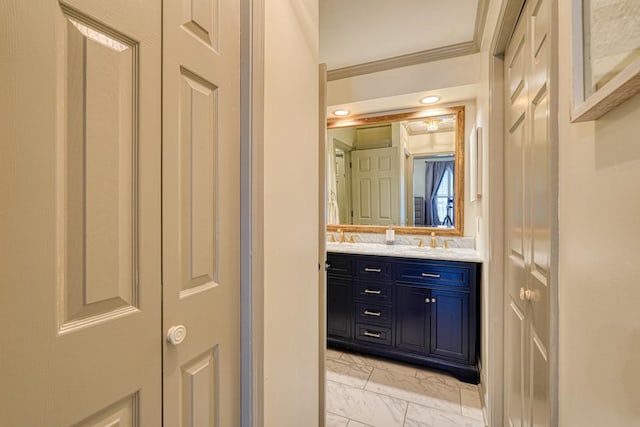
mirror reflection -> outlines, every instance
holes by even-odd
[[[456,203],[461,202],[461,197],[456,197],[457,162],[456,153],[459,144],[458,131],[458,112],[381,123],[365,124],[347,127],[328,128],[327,194],[328,202],[327,223],[337,225],[386,225],[451,229],[456,228]]]

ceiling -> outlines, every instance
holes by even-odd
[[[439,52],[451,51],[457,46],[465,46],[466,52],[458,51],[457,56],[478,52],[479,36],[483,30],[488,0],[320,0],[320,61],[327,64],[330,80],[332,73],[348,73],[337,78],[341,78],[439,59]],[[440,95],[441,100],[436,106],[474,99],[477,92],[476,84],[452,88],[443,88],[427,93],[415,93],[329,106],[327,113],[331,117],[335,108],[345,108],[355,115],[420,107],[419,99],[428,94]]]
[[[466,42],[474,41],[479,0],[394,0],[320,0],[320,61],[326,63],[329,70],[333,70],[444,47]]]

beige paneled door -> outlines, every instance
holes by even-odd
[[[400,224],[400,192],[399,169],[399,151],[397,147],[370,149],[351,152],[352,172],[352,192],[353,224],[374,225]]]
[[[549,400],[550,372],[549,364],[550,334],[549,329],[550,319],[549,292],[551,273],[552,187],[550,109],[550,0],[529,0],[525,6],[506,52],[505,58],[506,178],[506,272],[505,321],[506,325],[505,344],[505,409],[506,425],[516,427],[550,426],[550,404]]]
[[[13,427],[102,426],[161,426],[161,186],[161,3],[123,0],[43,0],[39,1],[3,0],[0,4],[0,236],[0,317],[4,331],[0,351],[0,425]]]
[[[240,340],[240,262],[239,258],[240,220],[239,50],[239,2],[211,0],[165,0],[163,14],[163,268],[163,324],[165,333],[175,332],[174,343],[164,341],[164,425],[192,427],[235,426],[240,425]]]
[[[37,1],[0,1],[0,131],[0,316],[5,332],[0,349],[0,425],[13,427],[126,426],[238,426],[240,413],[239,275],[239,5],[237,1],[198,0],[168,1],[93,0]]]

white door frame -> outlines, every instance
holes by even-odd
[[[261,183],[263,179],[264,58],[264,0],[240,0],[241,28],[241,170],[241,305],[241,427],[262,427],[264,423],[263,345],[264,337],[264,295],[263,206],[263,193]]]
[[[489,154],[489,232],[487,260],[489,291],[489,327],[492,333],[488,334],[490,377],[484,387],[488,387],[489,404],[487,408],[489,424],[493,427],[504,426],[504,324],[504,292],[505,288],[504,259],[506,244],[504,229],[505,205],[504,171],[505,167],[504,126],[504,52],[514,30],[525,0],[507,0],[502,3],[495,32],[489,50],[489,133],[491,142],[488,146]],[[550,117],[555,119],[550,120],[552,144],[552,163],[551,167],[553,183],[552,211],[554,215],[551,236],[551,280],[553,284],[550,289],[550,346],[549,350],[550,364],[550,426],[557,426],[558,422],[558,234],[558,113],[558,7],[557,0],[551,0],[551,44],[550,61],[551,71],[550,94]]]

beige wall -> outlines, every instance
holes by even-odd
[[[560,25],[559,162],[559,229],[560,233],[559,276],[560,365],[559,406],[560,426],[631,426],[640,424],[640,192],[640,96],[636,96],[598,120],[579,124],[569,124],[571,91],[570,26]],[[559,1],[559,23],[569,23],[571,15],[569,2]]]
[[[318,363],[319,344],[318,257],[318,11],[318,0],[270,0],[265,2],[265,110],[264,133],[264,295],[265,302],[264,327],[264,415],[266,427],[293,427],[317,425],[319,395]]]

